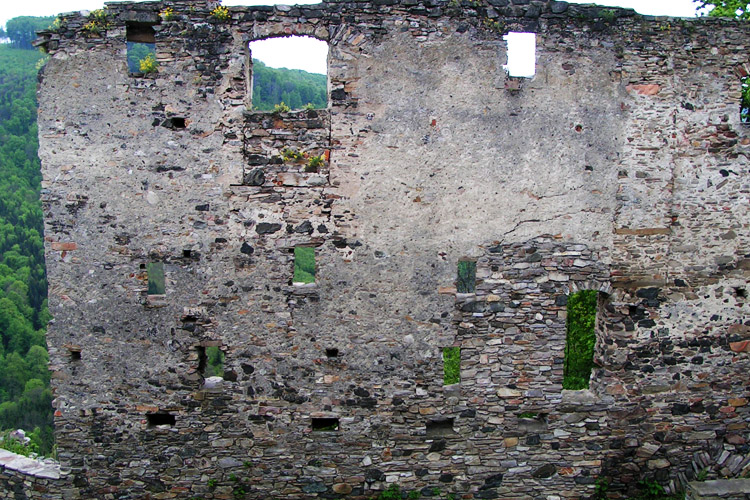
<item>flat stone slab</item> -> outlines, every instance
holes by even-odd
[[[12,470],[39,478],[50,479],[60,479],[60,465],[54,462],[37,460],[13,453],[4,449],[0,449],[0,466]]]
[[[687,499],[692,500],[697,500],[730,499],[736,500],[750,497],[750,479],[728,479],[726,480],[712,480],[700,482],[692,482],[688,484],[687,493]]]

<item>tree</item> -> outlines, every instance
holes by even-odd
[[[735,17],[739,19],[750,19],[750,13],[748,10],[748,6],[750,0],[695,0],[693,1],[701,5],[699,5],[698,9],[711,8],[708,15],[712,17]]]
[[[54,17],[40,17],[22,16],[11,19],[7,21],[4,33],[11,41],[13,47],[24,49],[33,49],[32,42],[36,37],[36,32],[48,28],[54,20]]]

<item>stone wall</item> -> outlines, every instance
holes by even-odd
[[[91,33],[85,13],[65,14],[57,31],[44,33],[38,43],[53,55],[41,75],[39,126],[51,322],[48,332],[59,452],[69,496],[85,498],[368,498],[392,484],[438,497],[539,499],[591,496],[598,478],[610,478],[613,497],[632,493],[640,479],[659,481],[672,492],[696,477],[741,477],[750,471],[748,384],[750,337],[747,304],[750,129],[739,122],[740,76],[748,74],[745,43],[750,27],[730,20],[650,18],[625,10],[535,0],[326,2],[312,7],[230,7],[231,20],[213,17],[214,1],[174,1],[111,4],[101,33]],[[276,114],[251,111],[249,41],[294,33],[328,42],[329,108]],[[579,289],[599,290],[595,367],[589,391],[562,391],[567,295]],[[155,75],[129,74],[126,64],[128,29],[153,25],[159,70]],[[536,77],[508,78],[505,32],[537,32]],[[294,247],[315,248],[316,283],[293,284]],[[207,385],[203,352],[216,345],[226,354],[222,383]],[[442,348],[461,347],[461,382],[443,386]],[[477,261],[474,291],[457,293],[456,272],[460,260]],[[148,295],[148,264],[162,262],[166,278],[165,295]],[[158,14],[169,6],[175,13],[169,21]]]
[[[52,499],[69,498],[67,488],[67,481],[60,478],[60,465],[51,460],[46,460],[28,458],[0,448],[0,498],[15,499]]]

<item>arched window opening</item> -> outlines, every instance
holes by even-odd
[[[563,388],[572,390],[589,389],[590,374],[594,365],[593,361],[596,338],[595,332],[598,295],[597,290],[583,290],[570,295],[567,302],[566,339],[564,358],[564,371]]]
[[[289,36],[291,37],[271,38],[249,42],[252,109],[263,111],[283,111],[299,109],[323,109],[328,107],[327,71],[328,43],[307,36]]]

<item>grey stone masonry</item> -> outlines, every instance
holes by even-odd
[[[690,482],[686,491],[686,500],[714,500],[731,499],[735,500],[750,499],[750,479],[735,479],[731,480],[714,480],[702,482]]]
[[[536,0],[414,0],[328,1],[316,5],[229,7],[224,19],[215,1],[111,2],[103,15],[68,13],[36,42],[52,56],[40,74],[38,119],[51,321],[48,334],[61,478],[45,486],[64,498],[369,499],[392,485],[435,498],[542,500],[588,498],[606,478],[612,498],[635,497],[641,480],[657,482],[673,493],[695,479],[743,478],[750,474],[750,230],[750,127],[740,120],[741,79],[750,73],[746,49],[750,25],[729,19],[646,17],[624,9]],[[289,35],[311,36],[328,44],[328,107],[320,110],[253,111],[250,41]],[[568,296],[581,289],[598,291],[594,366],[588,390],[562,390]],[[536,33],[535,76],[513,79],[506,73],[508,32]],[[127,71],[127,40],[149,36],[153,29],[158,70],[146,75]],[[293,280],[295,247],[315,249],[315,282],[302,285]],[[444,347],[460,348],[460,383],[444,385],[443,353]],[[215,346],[224,354],[223,378],[207,374],[205,353]],[[164,293],[149,294],[149,268],[164,270]],[[25,498],[26,483],[14,483],[10,498]],[[458,265],[477,271],[458,280]]]

